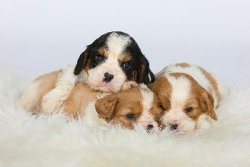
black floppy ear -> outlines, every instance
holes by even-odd
[[[140,65],[141,63],[139,70],[139,83],[149,84],[154,82],[155,78],[154,74],[151,70],[149,66],[149,62],[148,61],[144,56],[144,54],[141,58],[140,56]]]
[[[89,48],[87,48],[79,57],[75,68],[74,73],[75,75],[79,75],[86,65],[87,65],[89,54],[88,52]]]

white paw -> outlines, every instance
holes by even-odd
[[[122,90],[127,90],[137,86],[138,84],[134,81],[129,81],[125,82],[122,86]]]
[[[97,100],[104,98],[106,96],[112,94],[110,93],[102,92],[98,92],[96,96]]]
[[[42,111],[49,114],[55,112],[57,112],[63,105],[64,101],[61,100],[62,98],[60,93],[59,92],[58,94],[56,89],[54,89],[52,90],[43,97],[42,102]]]
[[[67,67],[63,69],[63,73],[61,77],[59,78],[59,82],[65,82],[75,84],[77,82],[77,78],[79,78],[75,75],[74,74],[75,65],[68,65]]]

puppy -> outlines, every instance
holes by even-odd
[[[96,90],[107,92],[116,92],[120,90],[122,85],[127,81],[134,81],[137,83],[141,83],[148,84],[154,81],[154,75],[150,69],[148,61],[142,53],[138,45],[134,39],[126,33],[120,32],[110,32],[101,36],[97,39],[91,44],[87,46],[87,48],[80,56],[77,62],[74,72],[75,75],[83,75],[80,78],[92,88]]]
[[[105,120],[107,122],[112,124],[119,125],[122,127],[133,129],[135,125],[139,125],[145,128],[149,132],[158,132],[159,130],[158,122],[162,115],[163,111],[160,107],[160,104],[156,95],[144,84],[141,84],[137,86],[127,90],[118,92],[107,96],[103,98],[98,100],[95,105],[98,114],[100,118]]]
[[[96,112],[98,119],[94,118],[98,122],[102,122],[115,125],[118,125],[124,128],[132,129],[137,125],[142,126],[146,131],[155,133],[159,132],[158,122],[162,115],[163,111],[160,107],[160,104],[157,97],[145,84],[141,84],[129,89],[108,95],[103,98],[100,96],[100,92],[94,91],[91,87],[86,84],[81,83],[77,83],[73,89],[63,105],[62,110],[65,115],[78,119],[87,117],[84,121],[92,121],[86,119],[93,119],[90,115],[96,115],[92,112]],[[89,112],[88,105],[94,103],[95,103],[95,111],[91,108]]]
[[[151,90],[157,95],[165,112],[160,120],[163,127],[167,127],[174,132],[178,134],[184,134],[192,132],[199,129],[207,129],[210,125],[211,119],[217,121],[218,119],[215,110],[219,105],[222,99],[222,90],[219,84],[215,78],[209,73],[200,67],[192,65],[185,63],[180,64],[172,65],[167,67],[157,74],[157,78],[155,82],[150,85]]]
[[[150,69],[148,61],[143,54],[135,40],[132,37],[125,33],[115,31],[117,32],[109,32],[101,36],[91,44],[87,46],[86,50],[81,54],[74,69],[71,67],[46,74],[39,77],[32,83],[24,93],[20,101],[22,106],[29,111],[39,111],[52,112],[58,109],[66,99],[76,83],[79,82],[85,83],[95,90],[105,92],[115,92],[120,91],[122,87],[129,87],[130,84],[139,83],[143,83],[148,84],[154,81],[154,75]]]

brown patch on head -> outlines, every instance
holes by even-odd
[[[106,57],[107,59],[108,55],[108,49],[104,47],[102,47],[98,49],[98,53],[102,56]]]
[[[208,80],[210,83],[212,87],[212,88],[215,92],[215,94],[218,99],[218,106],[214,106],[217,108],[219,107],[219,104],[221,100],[221,96],[218,86],[218,84],[215,78],[208,72],[202,68],[200,67],[198,67],[202,72]]]
[[[206,114],[210,116],[212,119],[217,120],[218,120],[214,109],[214,100],[212,96],[201,86],[199,84],[193,77],[187,74],[181,73],[171,73],[171,75],[177,77],[175,78],[181,77],[181,76],[186,78],[190,81],[191,85],[191,89],[189,95],[190,95],[186,102],[184,107],[183,110],[188,116],[194,120],[197,120],[202,114]]]
[[[128,53],[122,53],[124,54],[120,54],[118,58],[119,61],[122,62],[127,62],[131,60],[132,58],[132,56]],[[108,49],[104,47],[102,47],[98,49],[98,53],[102,56],[106,57],[107,58],[109,53]]]
[[[174,66],[185,68],[190,67],[190,64],[186,63],[178,63]]]
[[[121,54],[118,59],[119,59],[120,62],[127,62],[131,60],[132,58],[132,56],[130,54],[126,53],[122,54]]]
[[[171,85],[165,76],[160,76],[162,77],[157,78],[155,82],[150,85],[149,87],[157,96],[163,109],[165,110],[169,110],[171,107],[170,99],[172,92],[172,87]]]
[[[136,121],[140,116],[143,110],[142,103],[141,104],[142,98],[140,92],[139,87],[135,87],[130,89],[129,90],[123,91],[109,95],[101,99],[96,102],[96,110],[99,116],[99,117],[104,119],[108,122],[110,122],[113,124],[119,125],[126,128],[133,128],[133,127],[136,122]]]

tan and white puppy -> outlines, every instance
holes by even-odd
[[[159,127],[158,122],[162,115],[162,109],[160,108],[160,104],[157,97],[145,84],[141,84],[129,89],[114,93],[110,95],[107,95],[103,98],[101,93],[92,89],[91,87],[86,84],[82,83],[77,83],[72,90],[60,109],[63,113],[71,118],[83,118],[90,123],[93,120],[97,120],[98,123],[106,123],[120,126],[124,128],[132,129],[136,126],[142,126],[146,131],[155,133],[159,132]],[[95,109],[88,109],[88,106],[93,103],[95,103]],[[96,114],[98,118],[94,118]]]
[[[154,81],[154,75],[150,70],[148,61],[141,51],[138,45],[134,39],[126,33],[116,31],[104,34],[95,40],[92,44],[88,45],[85,51],[80,56],[77,62],[76,66],[71,66],[64,69],[43,75],[33,81],[26,91],[24,93],[21,99],[21,105],[26,109],[30,111],[44,111],[50,113],[59,109],[62,104],[66,99],[74,86],[75,83],[80,82],[88,84],[93,89],[97,91],[108,92],[108,93],[120,91],[122,87],[127,86],[128,88],[131,83],[143,83],[148,84]]]
[[[159,130],[158,122],[162,115],[163,111],[160,107],[160,104],[156,95],[144,84],[141,84],[137,86],[130,89],[112,94],[98,100],[95,105],[96,106],[96,110],[100,118],[104,119],[107,122],[112,124],[119,125],[122,127],[133,129],[137,125],[141,126],[149,132],[158,132]]]
[[[150,85],[151,90],[156,93],[158,97],[165,112],[160,121],[163,127],[166,127],[178,134],[185,134],[201,129],[207,129],[210,125],[212,120],[218,120],[215,110],[219,105],[221,101],[222,97],[222,90],[217,81],[212,75],[200,67],[192,65],[185,63],[180,64],[172,65],[165,67],[161,72],[157,74],[157,78],[155,82]]]

